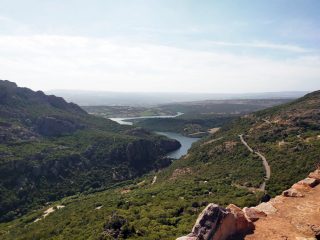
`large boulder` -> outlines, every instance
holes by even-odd
[[[319,169],[315,170],[315,171],[310,173],[308,177],[311,178],[315,179],[319,182],[317,183],[320,183],[320,169]]]
[[[286,190],[282,193],[283,196],[288,197],[302,197],[304,196],[301,192],[296,189],[291,189],[293,188]]]
[[[263,212],[251,207],[252,208],[245,207],[243,210],[244,213],[247,219],[253,222],[257,221],[258,219],[263,218],[267,216],[267,214]]]
[[[303,191],[307,191],[316,186],[319,182],[316,178],[313,178],[309,177],[307,178],[306,178],[302,180],[297,183],[296,183],[290,188]]]
[[[225,240],[233,236],[237,236],[238,237],[243,236],[253,231],[254,227],[252,223],[245,218],[244,214],[241,209],[233,205],[232,205],[227,208],[223,208],[215,204],[211,203],[205,208],[199,216],[193,228],[191,233],[186,236],[178,238],[178,240],[194,240],[198,239],[205,240]]]
[[[255,207],[254,208],[255,210],[263,212],[268,215],[273,214],[277,212],[277,210],[273,205],[271,201],[266,203],[261,203]]]
[[[314,187],[319,183],[317,179],[308,177],[298,182],[298,184],[307,185],[313,188]]]
[[[233,204],[229,204],[231,205],[227,206],[227,210],[231,210],[229,211],[234,215],[236,219],[235,223],[236,235],[244,235],[254,230],[254,226],[246,217],[244,212],[240,208]]]

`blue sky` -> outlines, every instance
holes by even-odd
[[[11,1],[0,0],[0,78],[15,81],[20,85],[38,89],[74,89],[124,91],[243,92],[309,90],[320,89],[320,1],[314,0],[229,1],[187,0],[104,0],[78,1],[47,0]]]

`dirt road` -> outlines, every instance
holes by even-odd
[[[263,165],[265,169],[266,174],[265,179],[265,181],[261,184],[260,189],[264,191],[265,191],[266,181],[270,179],[271,174],[271,170],[270,166],[267,161],[267,160],[264,155],[263,155],[259,152],[253,150],[244,139],[243,136],[243,134],[239,135],[241,141],[251,153],[253,153],[257,155],[262,159]]]

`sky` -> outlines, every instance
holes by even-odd
[[[106,91],[143,92],[185,92],[240,93],[286,91],[312,91],[320,88],[320,0],[314,0],[197,0],[45,0],[0,0],[0,79],[6,79],[36,90],[68,89]]]

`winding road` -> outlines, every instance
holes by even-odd
[[[239,135],[241,141],[251,153],[253,153],[257,155],[261,158],[265,169],[266,175],[263,183],[261,184],[260,189],[263,191],[265,191],[266,181],[268,181],[270,179],[271,173],[271,169],[269,164],[268,163],[266,158],[259,152],[253,150],[244,139],[242,134]]]

